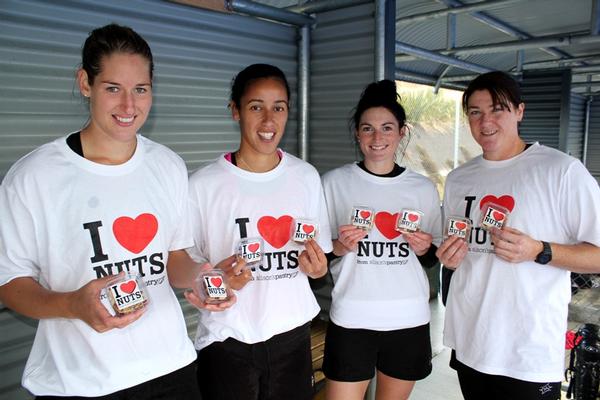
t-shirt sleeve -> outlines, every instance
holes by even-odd
[[[23,277],[33,277],[37,279],[40,274],[38,251],[36,246],[35,223],[29,208],[15,190],[3,183],[0,190],[0,286],[5,284],[16,278]]]
[[[318,242],[320,246],[325,253],[329,253],[333,250],[332,243],[330,221],[328,210],[323,188],[321,184],[321,181],[318,177],[318,211],[320,227],[320,233],[318,237]]]
[[[447,178],[444,187],[444,191],[441,210],[440,223],[440,233],[443,237],[445,227],[445,223],[447,216],[453,215],[450,209],[450,202],[452,197],[451,190],[452,183],[451,182],[451,173]]]
[[[432,182],[431,187],[431,192],[429,196],[430,202],[430,212],[431,216],[428,234],[429,232],[433,237],[432,243],[436,246],[440,246],[442,239],[442,225],[441,206],[438,192]]]
[[[178,217],[169,249],[171,251],[189,248],[189,247],[193,246],[193,240],[191,224],[189,213],[190,213],[188,187],[188,180],[187,171],[182,160],[181,162],[181,166],[178,172],[176,190],[176,205],[178,208]]]
[[[335,196],[333,187],[335,182],[333,181],[331,173],[325,174],[322,179],[323,192],[324,194],[326,207],[328,215],[329,226],[331,238],[333,240],[337,239],[338,235],[337,216],[337,212],[335,208]]]
[[[204,225],[201,209],[199,205],[200,200],[194,184],[192,183],[189,188],[188,209],[188,219],[191,226],[191,230],[193,239],[193,245],[186,249],[187,252],[194,261],[201,263],[209,262],[206,249],[205,234],[203,229]]]
[[[565,221],[567,232],[574,242],[587,242],[600,247],[600,224],[597,222],[600,217],[600,189],[597,182],[586,169],[581,162],[577,160],[570,165],[562,180],[560,197],[566,202],[560,208],[562,215],[561,221]]]

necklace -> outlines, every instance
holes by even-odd
[[[238,150],[236,153],[236,158],[247,167],[250,172],[256,173],[256,172],[241,156],[240,152]]]
[[[240,151],[239,150],[235,153],[236,155],[236,160],[238,160],[245,165],[250,172],[256,173],[267,172],[275,168],[278,164],[280,160],[278,156],[278,158],[276,163],[271,167],[264,171],[259,172],[254,169],[245,161],[241,155]]]

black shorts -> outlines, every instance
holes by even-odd
[[[96,397],[81,397],[75,396],[71,397],[41,396],[36,397],[37,400],[55,399],[66,400],[88,400],[92,399],[97,400],[128,400],[132,399],[141,400],[161,399],[178,400],[197,400],[200,395],[195,379],[196,367],[195,361],[194,363],[168,374],[135,386],[108,395]]]
[[[491,400],[561,400],[561,382],[531,382],[500,375],[492,375],[480,372],[462,363],[456,359],[454,349],[450,361],[450,366],[457,371],[460,385],[461,391],[465,400],[478,400],[482,399]]]
[[[323,371],[328,379],[344,382],[356,382],[372,379],[376,369],[384,374],[394,378],[411,381],[421,380],[428,376],[432,369],[431,359],[432,355],[430,339],[429,324],[407,329],[388,331],[378,331],[363,329],[350,329],[338,326],[330,321],[327,329],[324,354]]]
[[[248,344],[230,338],[222,342],[215,342],[198,352],[198,381],[203,400],[311,400],[314,393],[314,387],[310,343],[310,322],[290,331],[275,336],[264,342]]]

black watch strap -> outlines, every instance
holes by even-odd
[[[541,241],[542,245],[543,245],[543,249],[537,256],[535,260],[536,263],[542,264],[544,265],[549,263],[552,259],[552,251],[551,247],[549,243],[544,241]]]

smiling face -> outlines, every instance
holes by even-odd
[[[89,84],[87,73],[83,70],[78,70],[78,82],[81,92],[85,97],[89,97],[90,111],[90,124],[85,128],[85,132],[94,136],[96,140],[101,140],[108,143],[115,142],[130,143],[135,141],[135,136],[146,120],[152,104],[152,86],[149,61],[142,56],[136,54],[120,53],[115,53],[104,57],[101,62],[101,72],[95,77],[93,85]]]
[[[241,97],[239,107],[232,101],[231,106],[233,119],[239,122],[241,134],[240,152],[244,153],[244,158],[249,160],[259,157],[276,155],[277,148],[285,130],[288,117],[288,98],[285,86],[281,80],[274,78],[260,78],[249,83]]]
[[[498,161],[508,159],[518,154],[522,151],[525,144],[519,136],[518,129],[518,124],[523,118],[524,105],[522,102],[517,108],[509,102],[507,107],[500,104],[494,104],[491,96],[488,90],[477,90],[472,93],[467,102],[467,115],[472,135],[476,142],[481,146],[483,153],[485,159]]]
[[[364,111],[361,116],[356,133],[359,145],[365,161],[367,168],[373,172],[377,172],[369,166],[372,164],[377,164],[385,169],[392,170],[396,151],[401,140],[405,134],[405,127],[400,127],[397,119],[386,107],[372,107]]]

